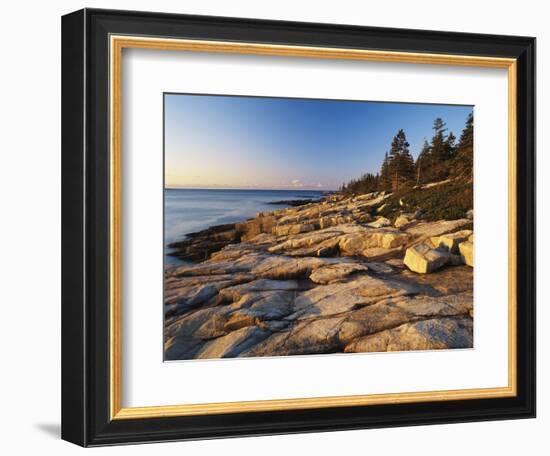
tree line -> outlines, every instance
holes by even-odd
[[[473,115],[471,112],[466,119],[465,126],[458,141],[453,132],[449,132],[444,121],[440,118],[435,118],[433,126],[434,134],[430,142],[425,140],[421,151],[415,161],[410,152],[405,132],[401,128],[393,138],[389,151],[385,155],[379,173],[367,173],[360,177],[342,185],[340,190],[347,193],[369,193],[375,191],[390,191],[394,192],[408,188],[451,178],[458,178],[471,179],[473,172]]]

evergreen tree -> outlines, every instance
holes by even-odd
[[[474,134],[473,127],[474,129],[473,122],[474,122],[473,113],[470,113],[467,118],[465,127],[461,135],[459,146],[460,149],[469,148],[473,150],[473,144]]]
[[[424,143],[421,151],[418,157],[415,165],[416,171],[416,184],[417,186],[427,182],[426,178],[429,177],[430,164],[431,160],[431,151],[430,146],[426,139],[424,139]]]
[[[473,170],[473,114],[469,114],[467,120],[457,145],[456,138],[452,132],[447,135],[444,121],[440,118],[435,118],[433,126],[434,134],[430,143],[425,139],[416,163],[411,155],[405,133],[401,128],[392,139],[390,151],[385,153],[379,174],[366,173],[357,179],[353,179],[346,183],[342,184],[341,190],[348,193],[368,193],[376,191],[397,191],[412,185],[421,185],[446,179],[450,177],[471,177]]]
[[[393,191],[396,191],[411,184],[414,179],[414,161],[409,151],[409,144],[406,139],[406,135],[401,128],[393,139],[389,155],[389,172],[391,180],[391,187]]]
[[[445,142],[445,155],[446,159],[450,159],[454,158],[455,155],[457,150],[457,147],[455,143],[456,142],[456,138],[452,132],[450,132]]]
[[[438,163],[446,159],[446,142],[445,133],[447,129],[445,128],[445,124],[442,119],[438,117],[434,121],[433,129],[434,133],[431,144],[431,153],[433,158],[436,163]]]
[[[455,166],[457,174],[459,174],[467,177],[471,177],[473,173],[473,158],[474,124],[473,113],[470,113],[467,118],[465,127],[462,132],[456,152]]]
[[[414,160],[407,147],[402,154],[400,158],[401,163],[400,164],[400,172],[402,181],[405,185],[409,185],[414,181],[415,171]]]
[[[386,152],[384,158],[381,168],[379,181],[380,185],[379,186],[381,191],[387,191],[391,190],[391,183],[390,168],[389,164],[390,162],[388,152]]]

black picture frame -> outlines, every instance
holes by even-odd
[[[535,416],[535,88],[535,38],[473,34],[214,17],[90,9],[85,9],[64,16],[62,20],[62,438],[81,446],[92,446],[159,441],[373,428],[506,419],[531,418]],[[410,403],[176,417],[110,420],[109,343],[109,38],[112,34],[328,47],[515,58],[517,62],[517,218],[517,227],[517,393],[515,397]]]

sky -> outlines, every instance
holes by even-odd
[[[433,135],[433,120],[439,116],[447,123],[447,128],[459,138],[468,115],[474,109],[469,106],[282,98],[173,94],[165,94],[165,187],[220,188],[306,189],[335,190],[342,184],[367,172],[377,173],[394,136],[401,127],[405,131],[412,155],[417,158],[425,138],[429,141]]]

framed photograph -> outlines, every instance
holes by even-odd
[[[62,175],[63,181],[62,438],[82,446],[535,417],[535,38],[86,9],[62,17]]]

